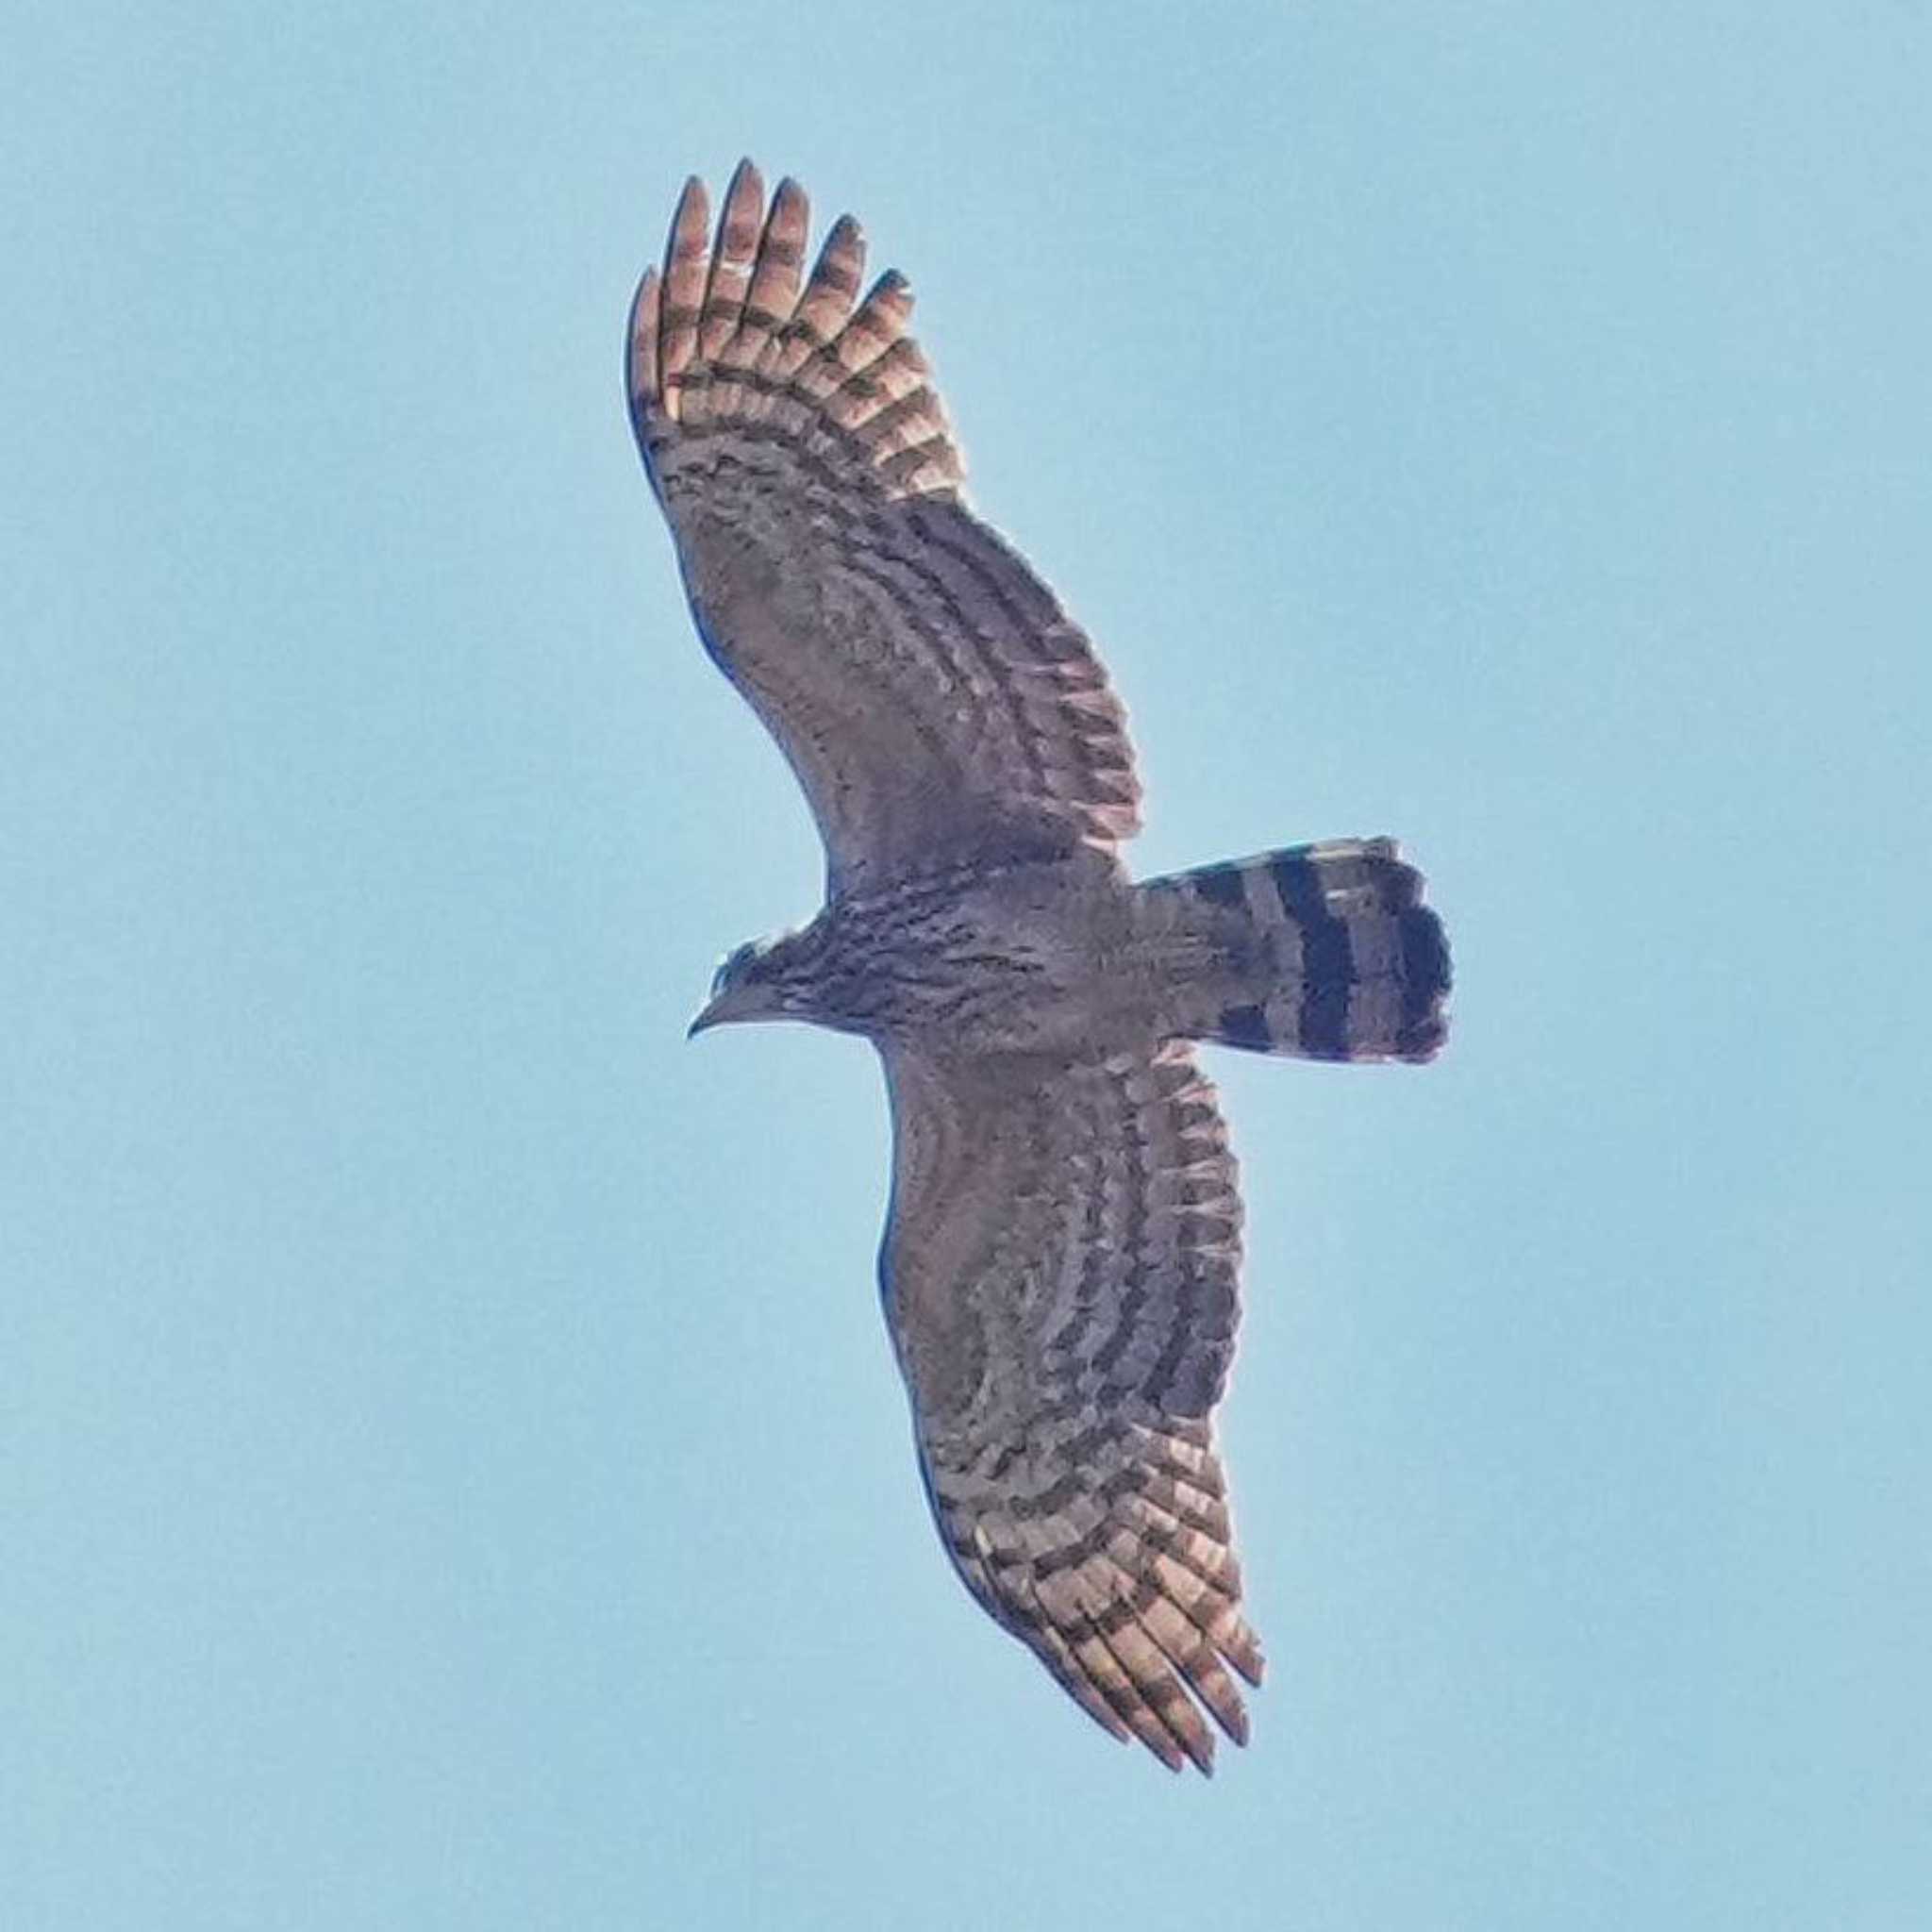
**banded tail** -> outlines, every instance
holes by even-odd
[[[1428,1060],[1447,1036],[1443,1007],[1452,974],[1441,922],[1422,901],[1423,876],[1399,858],[1392,839],[1327,841],[1147,880],[1142,891],[1169,901],[1188,928],[1209,940],[1225,967],[1179,991],[1180,1030],[1187,1036],[1250,1050],[1329,1060]]]

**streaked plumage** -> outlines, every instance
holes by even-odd
[[[865,1035],[882,1054],[895,1124],[893,1190],[880,1262],[882,1296],[912,1406],[922,1468],[943,1540],[969,1590],[1108,1731],[1139,1739],[1170,1766],[1212,1764],[1211,1718],[1243,1742],[1248,1722],[1232,1672],[1258,1684],[1262,1654],[1246,1622],[1211,1419],[1234,1353],[1241,1208],[1223,1123],[1190,1041],[1327,1059],[1427,1059],[1441,1042],[1449,965],[1440,925],[1389,840],[1338,841],[1132,884],[1116,850],[1138,827],[1139,790],[1122,712],[1087,639],[1024,561],[963,505],[963,463],[908,325],[912,297],[891,272],[859,299],[865,246],[849,216],[834,224],[808,277],[806,196],[788,180],[770,198],[748,161],[734,175],[713,240],[703,185],[686,185],[662,269],[643,276],[628,333],[631,416],[707,647],[785,749],[816,815],[827,853],[826,907],[807,928],[727,958],[698,1024],[788,1015]]]

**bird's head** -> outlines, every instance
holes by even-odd
[[[727,955],[715,971],[708,1002],[690,1026],[688,1038],[724,1024],[806,1016],[810,1010],[808,990],[800,972],[798,935],[790,934],[774,939],[745,942]]]

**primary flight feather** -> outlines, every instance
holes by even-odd
[[[962,461],[909,323],[908,285],[889,271],[861,296],[865,242],[850,216],[834,223],[808,274],[808,203],[790,179],[770,195],[748,160],[734,175],[714,233],[703,183],[685,185],[663,261],[639,286],[627,336],[630,415],[707,649],[772,731],[801,781],[826,847],[826,905],[805,930],[731,954],[695,1026],[788,1016],[867,1036],[881,1053],[894,1122],[894,1182],[879,1265],[883,1304],[910,1399],[922,1470],[941,1537],[970,1591],[1107,1731],[1140,1740],[1171,1767],[1212,1768],[1213,1722],[1241,1742],[1248,1723],[1237,1677],[1260,1682],[1262,1652],[1247,1622],[1211,1418],[1234,1354],[1241,1210],[1233,1155],[1192,1041],[1330,1060],[1428,1059],[1443,1041],[1448,952],[1417,874],[1386,839],[1334,841],[1132,883],[1117,852],[1139,826],[1139,789],[1122,711],[1088,639],[1025,562],[964,505]]]

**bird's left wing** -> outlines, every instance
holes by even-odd
[[[809,210],[803,192],[787,179],[767,203],[758,171],[745,161],[732,178],[713,244],[704,187],[693,177],[678,207],[662,271],[646,273],[632,308],[628,349],[629,408],[647,469],[671,525],[699,629],[710,653],[774,735],[807,791],[825,844],[832,889],[871,886],[950,860],[1060,856],[1083,843],[1108,852],[1137,828],[1138,786],[1123,715],[1086,637],[1023,559],[966,508],[958,492],[964,468],[922,355],[907,329],[913,300],[903,277],[887,273],[858,304],[865,247],[850,216],[836,222],[808,277],[802,275]]]
[[[895,1130],[894,1182],[880,1269],[884,1304],[911,1401],[925,1482],[942,1538],[967,1587],[1105,1729],[1141,1741],[1171,1767],[1211,1767],[1214,1741],[1202,1707],[1239,1742],[1248,1735],[1243,1702],[1226,1666],[1258,1683],[1262,1654],[1243,1617],[1223,1474],[1209,1425],[1234,1352],[1241,1209],[1234,1165],[1211,1091],[1182,1044],[1066,1069],[1025,1060],[942,1062],[898,1045],[884,1048]]]

